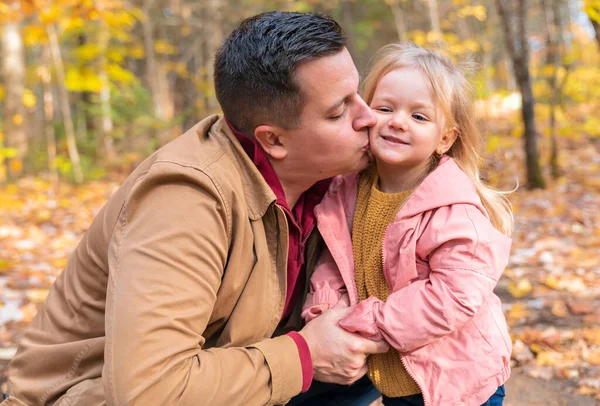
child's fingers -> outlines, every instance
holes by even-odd
[[[367,354],[371,354],[384,353],[388,352],[390,348],[388,342],[387,344],[384,340],[378,341],[373,341],[365,339],[363,342],[363,352]]]
[[[332,308],[345,308],[349,307],[343,300],[339,300]]]

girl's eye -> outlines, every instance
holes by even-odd
[[[420,114],[413,114],[413,118],[414,118],[419,121],[427,121],[427,119],[424,115]]]
[[[388,113],[392,111],[390,108],[386,107],[377,107],[379,108],[375,108],[374,110],[386,113]]]

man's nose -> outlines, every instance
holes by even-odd
[[[354,130],[359,131],[372,127],[376,124],[376,116],[370,108],[362,98],[361,96],[358,96],[358,101],[360,110],[356,120],[354,120]]]

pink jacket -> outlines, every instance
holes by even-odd
[[[311,279],[311,290],[304,307],[303,316],[308,322],[341,300],[357,307],[339,324],[345,329],[375,340],[384,339],[399,351],[404,365],[421,389],[426,405],[482,405],[510,375],[511,342],[499,298],[492,292],[508,261],[511,240],[493,227],[471,181],[451,158],[444,158],[436,170],[430,174],[414,192],[386,230],[383,243],[384,275],[393,292],[385,302],[373,297],[358,303],[354,272],[351,230],[357,195],[358,174],[336,177],[322,203],[315,208],[318,226],[327,246]]]

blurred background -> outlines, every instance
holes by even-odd
[[[0,13],[0,384],[4,383],[5,367],[14,354],[23,332],[92,219],[126,175],[150,153],[182,133],[206,115],[219,112],[212,83],[212,57],[225,36],[245,17],[272,10],[327,12],[335,17],[348,34],[348,46],[363,77],[374,52],[389,42],[409,42],[440,49],[459,60],[470,59],[480,67],[472,76],[477,98],[477,118],[486,140],[484,177],[495,186],[514,191],[510,196],[515,212],[516,225],[511,262],[496,291],[503,300],[514,343],[513,375],[508,385],[508,405],[596,405],[600,397],[600,115],[600,0],[47,0],[1,0]]]

